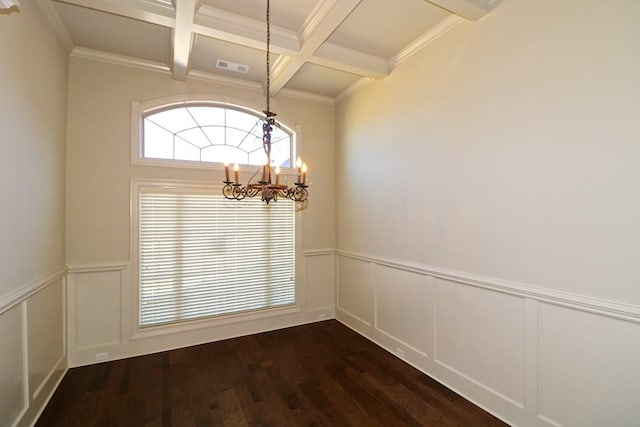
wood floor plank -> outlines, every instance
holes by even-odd
[[[136,426],[152,427],[337,426],[504,426],[502,422],[335,320],[317,323],[122,360],[70,369],[35,425],[40,427],[75,426],[87,427]]]

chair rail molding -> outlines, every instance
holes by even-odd
[[[87,273],[103,272],[114,271],[120,271],[125,270],[129,267],[129,262],[111,262],[107,263],[86,264],[78,265],[72,265],[68,267],[68,271],[70,274]]]
[[[511,295],[522,297],[556,305],[636,323],[640,323],[640,306],[613,301],[577,294],[545,288],[462,272],[455,271],[426,265],[387,258],[372,256],[365,254],[337,249],[335,255],[384,266],[428,276]]]
[[[68,266],[62,266],[35,279],[34,280],[19,287],[0,298],[0,315],[13,307],[54,282],[64,277],[68,270]]]

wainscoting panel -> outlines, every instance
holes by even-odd
[[[333,250],[328,251],[316,252],[311,253],[305,252],[305,273],[307,286],[306,305],[308,311],[319,311],[327,318],[334,317],[335,285],[335,255]]]
[[[640,307],[498,280],[388,259],[383,259],[337,250],[337,276],[338,302],[335,318],[508,423],[520,426],[640,426],[640,368]]]
[[[401,342],[404,347],[410,347],[425,357],[433,353],[434,323],[434,310],[435,296],[433,278],[384,266],[376,266],[375,272],[376,296],[375,304],[376,324],[376,329],[380,332]]]
[[[517,297],[438,279],[437,284],[436,334],[436,346],[435,361],[521,406],[523,402],[524,368],[524,299]]]
[[[0,425],[12,425],[26,409],[28,403],[25,397],[26,384],[25,375],[23,344],[26,340],[23,331],[24,327],[22,314],[23,308],[22,303],[14,306],[0,316],[0,337],[2,337],[2,344],[0,348],[0,385]]]
[[[116,344],[120,342],[120,322],[121,282],[120,271],[105,271],[103,272],[92,272],[75,275],[75,303],[77,320],[74,322],[76,335],[76,345],[78,349],[87,349],[103,345]]]
[[[540,320],[539,354],[540,376],[540,416],[558,425],[577,426],[640,426],[640,328],[638,324],[541,303],[539,312]]]
[[[334,317],[335,273],[335,250],[306,250],[301,258],[298,287],[299,293],[298,305],[290,307],[232,315],[143,329],[139,328],[137,320],[137,292],[136,275],[129,264],[125,262],[96,265],[70,266],[68,277],[68,364],[72,367],[147,354],[317,321]]]
[[[61,363],[62,358],[66,356],[64,330],[64,293],[62,279],[54,283],[37,293],[27,300],[28,343],[29,363],[29,382],[32,398],[36,399],[43,389],[50,375],[56,374],[55,370]]]
[[[343,312],[349,315],[354,319],[368,326],[372,326],[374,322],[374,293],[375,289],[373,284],[372,265],[353,259],[343,257],[339,259],[338,268],[337,307]]]
[[[19,288],[6,301],[10,301],[0,308],[0,336],[2,340],[0,347],[0,425],[13,427],[32,426],[66,372],[67,365],[66,360],[65,281],[66,267],[62,267]]]

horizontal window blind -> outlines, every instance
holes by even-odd
[[[228,314],[290,305],[295,303],[295,206],[291,200],[281,200],[267,205],[259,199],[229,200],[220,195],[152,191],[139,193],[139,257],[140,327],[147,327]]]

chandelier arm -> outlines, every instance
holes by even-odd
[[[253,174],[248,181],[248,184],[252,183],[251,182],[256,176],[260,171],[260,168],[258,168]]]

